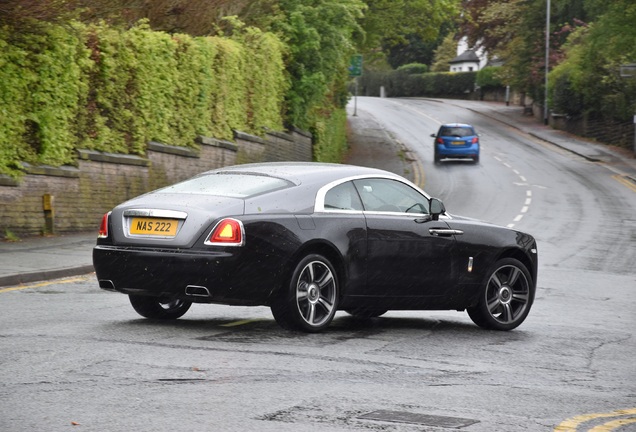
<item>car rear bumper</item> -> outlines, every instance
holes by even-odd
[[[478,145],[473,145],[469,147],[453,147],[447,146],[443,144],[436,144],[436,151],[439,157],[446,158],[464,158],[468,157],[473,158],[479,156],[480,149]]]
[[[251,282],[257,277],[250,277],[241,258],[242,250],[235,248],[226,248],[222,251],[195,251],[191,250],[138,248],[98,245],[93,250],[93,261],[99,285],[102,289],[130,294],[181,299],[199,303],[215,303],[239,305],[265,305],[274,286],[273,276],[261,275],[257,284]]]

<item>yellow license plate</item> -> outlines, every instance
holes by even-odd
[[[174,237],[177,231],[178,223],[177,219],[154,218],[132,217],[130,225],[130,234],[135,235],[146,235],[170,237]]]
[[[466,143],[463,141],[452,141],[451,144],[454,145],[463,145]]]

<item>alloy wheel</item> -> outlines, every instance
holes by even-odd
[[[332,319],[336,302],[337,293],[336,282],[334,275],[330,268],[323,261],[310,261],[302,270],[299,275],[296,285],[296,304],[299,312],[303,320],[311,327],[320,327]]]

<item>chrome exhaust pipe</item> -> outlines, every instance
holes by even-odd
[[[99,287],[102,289],[110,291],[116,291],[114,284],[112,281],[113,280],[103,280],[101,279],[97,282],[99,283]]]
[[[198,297],[211,297],[210,291],[205,287],[203,286],[189,285],[185,287],[185,294],[189,296]]]

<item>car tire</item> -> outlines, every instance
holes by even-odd
[[[134,295],[129,295],[129,299],[132,306],[138,314],[146,318],[153,319],[162,319],[167,320],[180,318],[182,316],[188,311],[192,304],[191,302],[177,299],[168,299],[155,297]]]
[[[495,263],[487,275],[486,279],[481,288],[477,305],[467,309],[468,314],[474,323],[483,328],[495,330],[511,330],[519,326],[526,318],[534,301],[535,290],[531,275],[525,265],[515,258],[504,258]]]
[[[441,161],[441,159],[439,154],[436,150],[434,153],[434,162],[435,164],[439,164]]]
[[[299,330],[311,333],[316,333],[325,329],[331,322],[337,310],[339,298],[339,283],[337,274],[331,262],[324,256],[317,254],[309,254],[304,257],[295,265],[288,283],[279,296],[272,304],[271,308],[274,318],[281,327],[293,330]]]
[[[357,318],[365,319],[378,317],[386,313],[388,310],[369,309],[365,308],[356,308],[354,309],[346,309],[345,311],[349,314]]]
[[[480,160],[480,159],[479,155],[477,155],[473,157],[473,162],[476,164],[478,164]]]

